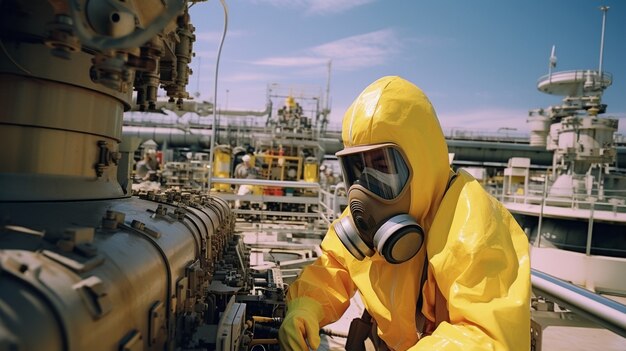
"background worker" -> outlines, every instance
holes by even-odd
[[[247,154],[245,154],[242,158],[242,162],[237,165],[235,169],[235,178],[243,179],[248,178],[250,174],[252,171],[251,160],[251,156]]]
[[[145,151],[143,159],[137,162],[136,166],[135,175],[136,179],[140,181],[146,181],[151,180],[156,177],[157,172],[160,168],[160,164],[156,158],[156,150],[153,149],[149,149]]]
[[[332,166],[331,168],[330,166],[325,169],[325,177],[326,185],[330,191],[331,187],[337,184],[337,180],[333,171]]]
[[[245,154],[242,158],[242,162],[237,165],[235,169],[235,178],[242,179],[255,179],[257,173],[256,168],[251,165],[251,157],[249,154]],[[252,193],[252,185],[242,184],[237,187],[236,192],[237,195],[246,195]],[[236,199],[235,204],[235,208],[241,208],[241,201]]]
[[[350,205],[329,229],[321,245],[323,254],[303,271],[287,292],[287,312],[279,332],[280,346],[286,350],[316,349],[320,344],[319,328],[339,319],[350,304],[350,298],[359,290],[367,313],[356,324],[372,324],[370,338],[379,350],[530,350],[530,271],[527,238],[510,213],[466,172],[452,173],[449,166],[447,146],[433,107],[421,90],[411,83],[399,77],[384,77],[369,85],[356,99],[346,112],[343,120],[342,133],[345,149],[337,153],[342,166]],[[351,333],[349,349],[362,342]]]

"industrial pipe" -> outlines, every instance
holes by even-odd
[[[531,268],[531,280],[533,289],[537,294],[547,298],[596,323],[606,328],[623,337],[626,337],[626,306],[615,301],[549,275]]]

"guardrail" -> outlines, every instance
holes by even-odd
[[[463,128],[454,128],[444,129],[444,135],[447,140],[461,140],[486,141],[512,143],[528,143],[530,139],[530,133],[523,131],[517,131],[516,129],[503,127],[498,129],[498,131],[478,130]]]
[[[340,216],[344,209],[348,204],[348,200],[346,194],[347,192],[343,183],[339,183],[331,191],[324,189],[320,189],[320,215],[322,220],[328,225],[329,225]]]
[[[609,190],[598,192],[598,188],[594,188],[591,194],[577,192],[569,188],[560,188],[551,186],[547,183],[527,187],[527,193],[518,193],[514,191],[505,194],[502,187],[488,188],[491,194],[497,198],[512,212],[533,213],[538,217],[538,235],[535,245],[541,246],[542,234],[542,225],[544,218],[550,217],[555,218],[565,218],[581,220],[587,222],[587,231],[585,247],[576,247],[585,251],[586,255],[591,255],[592,247],[592,240],[595,228],[594,222],[626,223],[626,190]],[[621,252],[624,250],[608,248],[610,252]]]
[[[550,186],[545,187],[544,184],[532,185],[532,184],[527,187],[527,194],[514,192],[508,193],[504,193],[501,187],[489,189],[491,193],[503,202],[508,202],[528,204],[540,204],[549,205],[573,209],[590,209],[606,211],[611,211],[614,213],[626,213],[626,190],[606,190],[599,194],[596,189],[590,194],[572,191],[571,188],[562,188]]]
[[[560,80],[565,79],[581,80],[586,79],[591,76],[595,79],[600,77],[600,73],[595,70],[569,70],[565,71],[561,71],[553,72],[540,77],[537,81],[538,86],[548,80],[549,82],[551,78],[556,81]],[[610,85],[613,80],[612,74],[607,72],[602,72],[602,78],[600,83],[605,84],[606,81],[606,86]]]
[[[531,282],[535,293],[555,302],[577,314],[582,316],[615,333],[626,338],[626,306],[615,301],[554,277],[545,273],[531,269]]]
[[[320,219],[320,212],[318,208],[320,201],[320,185],[314,182],[292,181],[281,181],[257,179],[221,178],[213,177],[211,181],[214,184],[247,185],[260,187],[264,189],[268,188],[295,189],[303,189],[310,190],[313,196],[297,196],[289,195],[287,192],[283,192],[284,195],[269,194],[252,194],[240,195],[232,193],[220,192],[218,196],[227,201],[246,201],[252,203],[256,203],[261,205],[260,209],[248,209],[234,208],[233,211],[237,214],[247,215],[271,216],[299,217],[303,218]],[[304,211],[298,212],[266,209],[269,203],[296,205],[304,205]]]

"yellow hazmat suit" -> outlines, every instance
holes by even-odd
[[[379,336],[392,350],[530,350],[530,270],[527,238],[508,211],[492,197],[467,173],[461,171],[446,192],[449,176],[448,151],[440,125],[430,102],[419,88],[399,77],[384,77],[369,85],[348,109],[343,119],[342,136],[346,147],[391,142],[403,149],[412,168],[410,213],[425,230],[425,245],[412,259],[400,264],[390,264],[377,253],[359,262],[344,247],[331,226],[322,244],[323,255],[304,270],[288,290],[288,314],[281,330],[281,344],[288,349],[305,349],[304,338],[314,348],[319,345],[319,337],[311,335],[311,323],[319,322],[314,328],[336,321],[343,314],[356,290],[361,294],[365,307],[377,323]],[[441,322],[432,333],[419,339],[415,322],[417,297],[423,291],[424,301],[422,311],[429,321],[434,323],[437,287],[447,302],[449,321]],[[428,277],[424,288],[420,286],[426,253],[428,257]],[[348,208],[342,216],[349,214]]]

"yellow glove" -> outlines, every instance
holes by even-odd
[[[301,297],[290,301],[287,305],[287,313],[279,330],[279,341],[282,350],[288,351],[309,350],[309,347],[314,350],[318,348],[320,344],[319,327],[319,322],[323,317],[323,311],[321,305],[314,299],[307,297]]]

